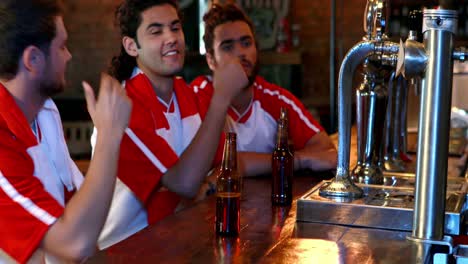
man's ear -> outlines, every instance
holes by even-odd
[[[215,71],[217,65],[213,55],[208,52],[207,52],[205,56],[206,58],[207,63],[210,69],[210,70]]]
[[[31,73],[36,74],[41,74],[43,69],[44,66],[45,68],[45,56],[44,52],[35,46],[31,45],[27,47],[24,50],[21,58],[21,62],[23,65],[25,70]]]
[[[137,49],[138,49],[136,41],[132,38],[127,36],[124,36],[122,39],[122,44],[124,48],[127,53],[128,54],[133,57],[137,57],[138,53]]]

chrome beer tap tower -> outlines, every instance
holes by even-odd
[[[382,133],[384,125],[387,97],[386,86],[384,81],[385,67],[396,66],[400,44],[389,41],[385,34],[386,20],[386,5],[384,0],[368,0],[364,20],[364,29],[366,33],[364,40],[355,45],[346,55],[340,68],[338,88],[338,105],[339,111],[338,120],[339,124],[338,129],[338,164],[336,177],[328,186],[321,189],[320,194],[324,196],[359,197],[363,195],[362,190],[354,184],[354,181],[367,184],[383,184],[383,178],[381,166],[382,142]],[[351,175],[349,169],[351,117],[351,98],[352,82],[355,70],[364,60],[364,79],[357,92],[357,104],[358,162]]]
[[[387,101],[388,100],[387,87],[385,83],[385,76],[388,72],[393,70],[397,60],[385,59],[385,55],[374,52],[364,59],[363,68],[364,69],[363,80],[356,92],[357,139],[357,163],[350,176],[354,182],[369,184],[383,184],[383,174],[381,166],[382,162],[382,153],[384,124]],[[386,6],[384,1],[368,1],[366,7],[366,12],[364,18],[364,30],[366,34],[363,39],[366,41],[371,41],[380,42],[388,40],[385,34],[386,22],[386,16],[385,14]],[[393,125],[393,122],[388,122],[387,127]]]
[[[364,27],[366,34],[363,40],[350,49],[343,60],[339,73],[338,92],[338,164],[335,178],[330,181],[324,181],[298,200],[297,220],[353,226],[364,226],[412,232],[408,239],[423,244],[445,245],[452,249],[449,235],[458,235],[466,232],[464,226],[467,186],[465,179],[447,178],[453,63],[454,59],[463,61],[468,54],[464,49],[456,50],[453,45],[457,26],[457,11],[442,8],[422,10],[422,43],[417,41],[417,32],[412,31],[405,42],[396,43],[389,41],[385,34],[385,0],[368,0],[364,18]],[[403,171],[407,169],[400,157],[406,146],[406,96],[410,86],[416,86],[420,93],[420,108],[416,171],[412,179],[402,178],[390,183],[386,181],[382,171]],[[362,62],[364,70],[364,80],[356,91],[357,101],[358,164],[350,173],[350,154],[352,82],[356,69]],[[334,217],[333,211],[349,217]]]
[[[453,10],[424,10],[423,27],[424,45],[411,44],[414,40],[408,39],[403,47],[405,56],[401,58],[399,64],[406,74],[411,70],[420,69],[413,72],[415,76],[422,75],[421,106],[420,111],[418,141],[415,196],[416,201],[414,211],[412,239],[424,241],[441,241],[444,237],[444,222],[445,200],[440,197],[446,197],[449,132],[450,128],[450,115],[453,69],[453,61],[455,57],[454,48],[454,38],[457,26],[457,12]]]

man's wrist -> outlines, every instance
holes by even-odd
[[[97,135],[105,135],[105,138],[107,138],[110,140],[121,140],[121,139],[125,133],[125,129],[113,127],[111,126],[104,126],[99,128],[97,126],[96,128],[99,134]]]
[[[99,145],[103,145],[107,147],[108,148],[119,147],[121,143],[124,133],[119,133],[105,132],[109,130],[99,130],[98,129],[98,134],[96,140],[96,146]]]
[[[227,98],[219,93],[215,92],[211,101],[211,105],[217,110],[223,111],[227,111],[228,108],[230,104],[230,100],[231,99]]]

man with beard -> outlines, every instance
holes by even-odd
[[[213,83],[216,89],[210,104],[202,105],[198,103],[197,98],[191,89],[182,78],[175,76],[183,67],[184,59],[185,41],[177,5],[173,0],[126,0],[117,8],[116,19],[121,31],[122,44],[120,55],[113,59],[112,72],[115,77],[122,81],[128,96],[133,100],[133,108],[127,136],[123,138],[120,152],[118,178],[111,209],[100,239],[100,247],[105,248],[131,235],[150,224],[154,223],[175,212],[183,197],[192,198],[197,194],[211,166],[220,141],[226,113],[232,98],[249,82],[237,58],[224,63],[214,77]],[[98,128],[94,135],[102,133]]]
[[[216,74],[218,67],[227,61],[236,58],[240,60],[244,70],[248,76],[250,83],[233,101],[228,111],[225,130],[236,132],[238,136],[238,148],[242,169],[245,176],[271,173],[271,154],[274,148],[277,128],[277,122],[282,106],[288,110],[289,120],[289,135],[293,142],[295,151],[294,169],[309,168],[315,170],[325,170],[335,168],[337,155],[335,148],[325,131],[312,117],[299,100],[286,90],[265,80],[257,75],[258,69],[258,54],[251,20],[234,4],[220,5],[216,4],[204,15],[205,29],[204,41],[207,52],[206,59],[211,70]],[[200,76],[193,81],[191,85],[201,101],[211,101],[214,90],[211,76]]]
[[[81,261],[95,252],[98,237],[106,218],[110,206],[116,175],[119,146],[130,116],[131,103],[118,82],[107,75],[102,76],[99,98],[96,102],[93,90],[88,84],[84,84],[89,113],[94,123],[106,136],[97,138],[96,150],[85,180],[70,157],[64,138],[59,113],[50,96],[62,91],[65,86],[65,67],[71,56],[66,46],[67,34],[63,22],[61,5],[55,0],[1,0],[0,5],[0,100],[0,263],[46,263],[68,261]]]

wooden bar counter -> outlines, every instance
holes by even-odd
[[[222,263],[229,260],[238,263],[250,263],[259,261],[278,244],[290,238],[295,222],[295,203],[290,207],[272,207],[270,198],[271,192],[270,178],[266,177],[259,178],[245,178],[244,183],[244,191],[241,203],[241,231],[238,238],[217,238],[214,229],[216,199],[214,195],[205,200],[166,218],[154,225],[148,227],[127,239],[98,254],[87,262],[92,263],[212,263]],[[324,178],[319,177],[301,176],[295,178],[293,189],[294,197],[297,198]],[[330,172],[326,176],[331,177]]]
[[[214,229],[216,196],[212,196],[159,222],[144,229],[110,248],[99,252],[85,263],[328,263],[418,263],[425,262],[433,249],[431,246],[419,245],[410,242],[406,239],[411,233],[368,228],[359,228],[347,226],[305,222],[296,222],[296,200],[322,180],[333,177],[333,172],[320,173],[302,172],[295,176],[293,188],[294,201],[291,207],[275,207],[271,205],[271,177],[248,178],[244,179],[244,191],[241,203],[241,231],[238,238],[224,238],[216,236]],[[355,152],[355,141],[352,140],[352,153]],[[336,217],[348,217],[344,214]]]
[[[344,226],[300,222],[296,222],[296,201],[289,207],[273,207],[270,200],[271,186],[269,177],[245,179],[244,196],[241,202],[241,231],[238,238],[225,238],[217,237],[214,231],[215,203],[215,195],[146,228],[125,240],[95,255],[86,263],[397,263],[412,263],[416,250],[410,247],[405,237],[410,233],[361,228],[352,228]],[[302,175],[295,177],[293,192],[295,200],[324,178],[324,175]],[[325,178],[329,178],[332,174],[326,173]]]

